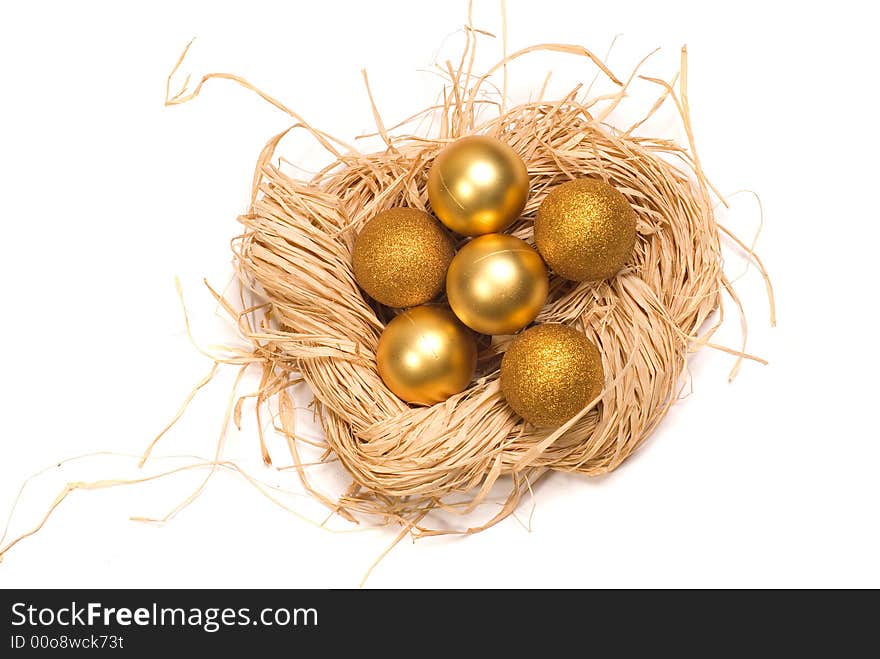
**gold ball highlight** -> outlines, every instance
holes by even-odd
[[[470,136],[458,140],[445,147],[436,158],[429,172],[428,193],[433,212],[451,230],[466,236],[473,236],[502,231],[515,221],[523,211],[529,193],[529,182],[527,169],[523,161],[511,147],[496,139],[486,136]]]
[[[382,379],[393,393],[408,403],[427,405],[438,403],[465,389],[473,377],[476,369],[477,349],[473,334],[445,307],[426,305],[406,310],[390,321],[380,336],[376,356],[378,371]]]
[[[533,321],[545,303],[549,287],[547,270],[541,258],[533,248],[520,239],[504,234],[489,234],[475,238],[462,247],[452,260],[446,277],[446,291],[449,303],[456,316],[467,326],[481,334],[498,335],[511,334]]]
[[[443,289],[446,272],[454,254],[454,247],[451,237],[436,220],[423,211],[409,208],[393,208],[380,213],[367,223],[356,238],[352,255],[352,267],[357,284],[371,297],[386,306],[404,308],[424,304],[437,296]]]

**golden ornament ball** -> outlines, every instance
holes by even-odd
[[[552,271],[565,279],[580,281],[595,281],[610,278],[620,270],[632,254],[636,239],[636,214],[624,196],[619,191],[599,179],[585,178],[563,183],[552,190],[540,205],[534,221],[534,238],[537,248]]]
[[[558,427],[579,412],[601,393],[604,383],[604,372],[600,353],[595,344],[582,333],[568,326],[560,324],[543,324],[528,329],[513,340],[508,347],[502,360],[500,372],[501,390],[510,407],[528,422],[537,426]]]
[[[430,301],[442,291],[447,269],[454,255],[454,247],[451,237],[437,221],[425,212],[409,208],[393,208],[379,213],[364,226],[355,241],[352,257],[353,270],[356,281],[369,296],[387,306],[403,308],[419,305]]]
[[[376,356],[378,371],[382,379],[395,395],[410,403],[429,405],[443,401],[467,387],[475,373],[477,353],[476,343],[473,334],[461,324],[451,311],[440,306],[427,305],[407,309],[389,322],[379,339]]]
[[[549,287],[547,270],[539,254],[524,241],[509,235],[495,233],[477,237],[468,242],[454,257],[447,273],[446,288],[449,303],[454,313],[465,325],[482,334],[495,335],[511,334],[533,321],[545,303]]]
[[[528,173],[524,162],[512,148],[497,139],[486,136],[470,136],[458,140],[445,147],[436,158],[429,172],[428,183],[428,195],[434,214],[450,229],[462,235],[473,236],[502,231],[515,221],[522,212],[528,196],[529,186]]]

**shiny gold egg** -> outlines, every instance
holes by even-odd
[[[565,279],[580,281],[595,281],[610,278],[620,270],[632,254],[636,239],[636,214],[624,196],[609,184],[594,178],[583,178],[563,183],[552,190],[540,205],[534,221],[534,238],[537,248],[552,271]]]
[[[477,237],[468,242],[454,257],[447,273],[446,288],[449,303],[454,313],[465,325],[482,334],[495,335],[511,334],[533,321],[545,303],[549,287],[546,267],[537,252],[524,241],[509,235],[495,233]]]
[[[443,289],[447,269],[454,255],[454,247],[451,237],[437,221],[425,212],[410,208],[393,208],[382,212],[367,222],[355,240],[352,257],[353,272],[357,282],[367,295],[387,306],[404,308],[424,304],[438,295]]]
[[[406,310],[389,322],[379,339],[376,356],[378,371],[382,379],[392,392],[409,403],[428,405],[440,402],[465,389],[473,377],[476,366],[477,350],[474,335],[447,309],[439,306],[425,305]]]
[[[434,214],[450,229],[462,235],[473,236],[502,231],[515,221],[522,212],[528,196],[529,186],[528,172],[523,161],[511,147],[497,139],[486,136],[470,136],[458,140],[445,147],[436,158],[429,172],[428,183],[428,195]]]
[[[560,324],[542,324],[528,329],[514,339],[507,348],[501,364],[500,381],[502,392],[510,407],[528,422],[538,426],[558,427],[579,412],[601,393],[604,383],[604,372],[600,353],[595,344],[582,333],[568,326]]]

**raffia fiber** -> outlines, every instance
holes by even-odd
[[[292,406],[286,387],[291,378],[302,378],[313,391],[330,456],[338,457],[353,478],[352,488],[337,501],[323,496],[306,481],[306,487],[348,520],[370,513],[403,523],[416,534],[456,532],[453,528],[430,529],[418,523],[430,509],[471,511],[501,478],[507,478],[512,489],[506,505],[487,523],[466,532],[481,530],[512,513],[528,484],[550,469],[596,475],[615,469],[651,434],[677,399],[688,352],[707,344],[723,318],[706,328],[726,289],[740,306],[722,267],[720,233],[713,211],[712,191],[694,150],[686,92],[686,53],[683,49],[679,93],[670,84],[654,79],[663,93],[645,119],[670,98],[676,104],[691,142],[688,150],[664,139],[635,136],[639,123],[623,131],[603,123],[630,85],[619,81],[598,58],[579,46],[547,44],[515,52],[480,78],[471,74],[476,34],[468,28],[468,46],[457,69],[449,65],[443,106],[424,111],[440,114],[439,131],[435,136],[392,135],[375,111],[378,132],[388,148],[365,155],[315,129],[283,105],[234,75],[206,75],[193,92],[169,98],[170,105],[191,100],[211,77],[234,79],[291,115],[334,155],[335,162],[310,180],[295,180],[271,162],[276,147],[287,131],[270,140],[258,161],[251,211],[239,219],[246,230],[233,244],[238,278],[262,305],[239,316],[241,329],[264,366],[262,400],[278,396],[282,428],[295,461],[300,462]],[[532,190],[523,216],[508,232],[531,242],[533,215],[550,188],[572,178],[596,175],[624,193],[638,215],[638,239],[633,261],[610,282],[574,283],[553,278],[549,299],[537,322],[565,322],[583,331],[601,347],[607,381],[602,395],[560,429],[530,428],[506,405],[499,388],[498,369],[508,336],[481,345],[477,379],[466,391],[431,407],[410,407],[393,395],[378,376],[374,357],[380,332],[395,312],[371,302],[360,291],[350,270],[353,241],[363,224],[383,209],[405,206],[429,211],[425,182],[433,160],[446,143],[472,133],[490,134],[508,143],[527,163]],[[579,87],[555,102],[540,100],[500,110],[498,117],[479,123],[476,108],[486,102],[480,86],[501,68],[513,59],[540,49],[589,57],[620,89],[615,95],[579,101]],[[740,350],[725,349],[738,357],[734,372],[743,358],[754,358]]]

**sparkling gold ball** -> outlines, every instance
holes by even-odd
[[[353,270],[356,281],[369,296],[387,306],[404,308],[424,304],[442,292],[447,269],[454,255],[454,246],[450,236],[437,221],[423,211],[409,208],[394,208],[379,213],[364,226],[355,241],[352,257]]]
[[[376,355],[378,370],[382,379],[392,392],[409,403],[428,405],[440,402],[465,389],[473,377],[476,367],[477,349],[473,334],[446,308],[430,305],[425,305],[406,310],[389,322],[380,337]]]
[[[503,231],[522,213],[529,191],[528,173],[524,162],[512,148],[497,139],[486,136],[469,136],[452,143],[440,152],[430,170],[428,180],[428,195],[434,213],[448,228],[462,235],[471,236]]]
[[[538,426],[558,427],[575,415],[600,394],[604,384],[604,374],[601,356],[596,346],[581,332],[563,324],[542,324],[526,330],[510,343],[502,360],[500,372],[501,389],[509,405],[528,422]]]
[[[609,278],[618,272],[631,256],[636,240],[636,214],[626,199],[618,190],[598,179],[584,178],[563,183],[550,192],[539,207],[534,223],[534,239],[539,252],[553,272],[566,279],[578,281],[595,281]]]
[[[532,322],[544,305],[548,292],[548,277],[546,267],[537,252],[524,241],[509,235],[495,233],[477,237],[468,242],[454,257],[447,273],[446,288],[449,304],[456,315],[465,325],[482,334],[495,335],[510,334]]]

